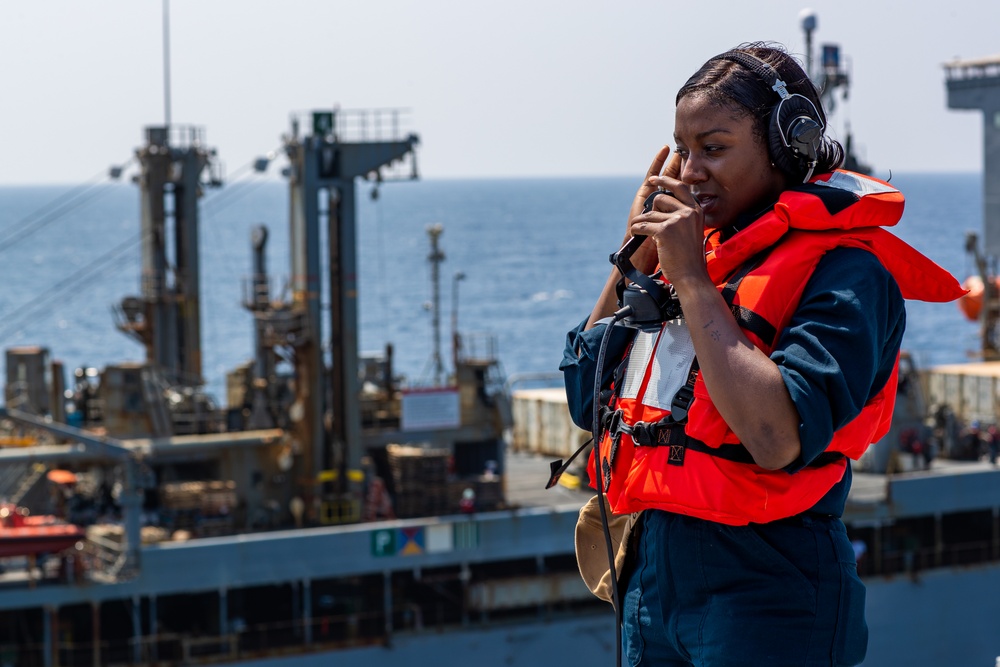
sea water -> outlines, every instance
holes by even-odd
[[[415,385],[434,380],[433,298],[427,226],[440,223],[445,230],[439,242],[446,258],[440,266],[440,345],[446,371],[450,363],[450,330],[456,320],[460,331],[494,334],[502,367],[508,376],[557,370],[566,331],[587,315],[610,270],[608,255],[619,246],[637,182],[635,178],[578,178],[574,179],[422,180],[382,184],[374,198],[372,184],[358,182],[358,270],[361,350],[376,352],[393,343],[396,372]],[[111,308],[125,296],[140,294],[139,192],[133,184],[97,183],[80,186],[0,187],[0,346],[40,345],[64,363],[68,377],[75,368],[144,358],[143,347],[115,329]],[[225,374],[252,356],[252,315],[241,306],[245,281],[251,272],[251,229],[258,224],[268,227],[267,265],[278,292],[288,281],[288,190],[282,181],[252,176],[206,192],[201,204],[200,247],[203,371],[208,390],[224,403]],[[903,220],[894,232],[963,280],[975,270],[964,249],[965,232],[982,230],[981,174],[895,174],[891,181],[908,196]],[[980,348],[978,324],[964,320],[955,304],[909,303],[904,345],[921,365],[967,361]],[[328,316],[328,285],[323,287],[324,318]]]

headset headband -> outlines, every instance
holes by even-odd
[[[814,103],[803,95],[796,93],[789,93],[787,86],[773,66],[747,51],[732,50],[719,55],[714,59],[735,62],[752,72],[778,95],[779,100],[772,110],[772,132],[776,132],[781,144],[791,155],[788,166],[793,166],[795,160],[804,161],[807,169],[803,182],[807,182],[813,173],[818,161],[818,147],[825,127],[820,114]],[[785,165],[783,160],[778,166]],[[773,148],[774,141],[769,141]]]

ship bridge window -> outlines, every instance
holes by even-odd
[[[936,524],[935,517],[900,518],[896,523],[884,530],[882,535],[883,555],[881,566],[881,574],[908,573],[915,576],[915,573],[933,566],[936,550],[935,546]]]
[[[373,638],[381,637],[385,629],[384,600],[384,576],[380,573],[376,575],[313,580],[310,588],[313,631],[314,637],[323,642],[370,643]]]
[[[422,571],[417,578],[412,571],[399,572],[392,574],[393,628],[404,629],[439,628],[461,624],[464,613],[464,591],[458,567],[447,567]]]
[[[1000,560],[1000,507],[935,516],[900,518],[889,524],[848,527],[848,536],[855,547],[860,575],[892,575],[906,573],[916,578],[920,571],[931,568],[961,566]]]
[[[40,607],[33,609],[5,610],[0,613],[0,650],[8,653],[15,652],[22,660],[21,664],[44,665],[43,654],[43,641],[44,637],[43,620],[43,612]],[[73,664],[61,660],[59,664]]]
[[[942,541],[941,565],[961,565],[988,561],[992,556],[994,537],[994,514],[992,510],[977,511],[949,514],[942,517],[941,537]]]

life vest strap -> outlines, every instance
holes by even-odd
[[[687,423],[688,412],[694,397],[694,389],[696,382],[699,369],[699,364],[696,356],[691,364],[686,382],[675,394],[671,402],[671,406],[670,415],[673,421],[678,424],[683,424]]]
[[[727,282],[721,293],[737,323],[741,328],[757,335],[763,343],[769,347],[773,346],[777,333],[776,328],[762,316],[740,305],[734,305],[735,298],[740,285],[745,277],[754,269],[759,266],[770,251],[770,248],[749,259]]]
[[[730,310],[740,327],[745,330],[755,334],[766,346],[771,347],[774,345],[777,334],[776,328],[762,316],[745,307],[739,305],[731,306]]]
[[[672,465],[683,465],[685,453],[688,449],[738,463],[751,464],[756,463],[749,451],[741,444],[723,444],[715,448],[687,435],[684,430],[684,424],[676,422],[670,415],[658,422],[637,422],[633,425],[625,424],[620,410],[612,410],[605,408],[601,417],[606,429],[612,440],[612,459],[622,434],[629,434],[635,446],[656,447],[665,446],[670,448],[668,463]],[[830,451],[822,453],[806,466],[811,467],[819,467],[845,459],[843,453]]]

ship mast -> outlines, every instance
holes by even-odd
[[[215,159],[215,150],[206,147],[203,128],[191,126],[172,127],[171,112],[170,76],[169,0],[162,0],[164,103],[164,125],[145,127],[145,145],[135,152],[141,167],[138,181],[141,191],[141,296],[126,297],[115,310],[117,327],[144,345],[147,363],[162,372],[169,383],[197,387],[202,385],[199,242],[199,203],[203,185],[221,186],[221,166]],[[208,178],[202,178],[208,168]]]
[[[982,352],[984,361],[1000,360],[1000,303],[995,274],[995,265],[1000,252],[1000,56],[968,60],[956,60],[944,64],[946,81],[948,108],[982,110],[983,125],[983,250],[980,254],[977,234],[969,234],[965,249],[973,256],[983,284],[982,306],[980,312],[982,331]]]
[[[171,383],[193,386],[202,386],[199,245],[199,219],[198,204],[203,184],[221,186],[221,172],[213,149],[206,148],[202,128],[189,127],[152,127],[145,128],[146,144],[136,152],[140,165],[142,262],[141,295],[124,298],[117,310],[117,327],[145,345],[147,362],[160,369]],[[202,174],[209,169],[208,181],[203,182]]]
[[[355,181],[358,177],[378,175],[383,168],[409,158],[412,171],[409,178],[416,178],[415,149],[420,139],[414,134],[400,134],[400,110],[356,111],[314,111],[307,117],[312,133],[299,136],[300,118],[293,117],[291,133],[283,141],[289,163],[290,241],[293,307],[306,326],[295,347],[296,404],[293,429],[303,457],[296,475],[300,479],[315,479],[320,471],[328,471],[342,508],[358,507],[363,452],[359,400],[357,220]],[[324,337],[321,301],[324,271],[321,260],[321,231],[325,226],[327,256],[326,285],[330,304],[328,321],[330,348],[329,362],[324,357],[322,343]]]
[[[842,90],[842,98],[846,100],[849,94],[850,74],[841,62],[840,44],[825,43],[821,45],[822,56],[818,64],[814,64],[812,35],[818,26],[818,14],[810,9],[804,9],[800,14],[800,24],[805,35],[805,66],[807,74],[819,90],[822,102],[828,117],[832,115],[837,105],[836,92]],[[861,162],[856,156],[853,146],[853,137],[849,123],[845,120],[844,145],[844,168],[849,170],[867,174],[871,173],[871,167]]]
[[[169,0],[163,0],[163,58],[164,80],[164,124],[168,129],[171,124],[171,97],[170,74],[170,50],[169,27]]]
[[[431,266],[432,288],[432,315],[434,346],[433,359],[435,386],[441,386],[444,372],[441,350],[440,315],[441,310],[440,297],[440,265],[445,259],[445,255],[439,245],[439,240],[444,229],[440,222],[427,227],[427,231],[431,245],[431,251],[427,258]]]

